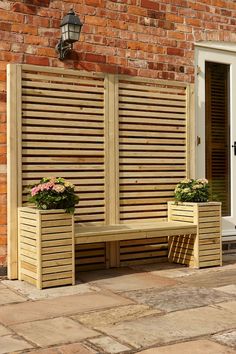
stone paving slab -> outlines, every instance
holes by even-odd
[[[64,345],[51,348],[43,349],[38,349],[27,352],[27,354],[99,354],[99,353],[90,348],[85,347],[85,346],[80,343],[74,343],[72,344]],[[26,353],[21,353],[24,354]]]
[[[93,330],[87,328],[69,318],[63,317],[59,317],[53,319],[37,321],[19,324],[10,327],[17,333],[22,336],[28,340],[42,347],[46,346],[62,344],[71,342],[75,342],[91,337],[98,335],[98,333]]]
[[[0,322],[7,325],[11,325],[26,322],[68,315],[72,315],[92,310],[125,305],[132,304],[132,301],[121,297],[121,296],[109,293],[97,293],[95,294],[75,295],[46,300],[8,305],[2,307],[0,313]]]
[[[224,309],[229,310],[227,311],[235,313],[236,309],[236,301],[228,301],[230,302],[225,302],[217,304],[216,306],[217,306]],[[236,327],[236,322],[235,325]]]
[[[130,351],[131,348],[127,347],[127,346],[122,344],[118,342],[112,338],[105,336],[101,337],[95,338],[89,340],[89,342],[95,345],[101,350],[106,352],[110,354],[124,353],[125,352]]]
[[[61,296],[76,295],[80,295],[88,293],[98,292],[101,290],[94,286],[88,284],[84,284],[80,283],[73,286],[66,286],[40,290],[34,286],[30,284],[23,281],[15,280],[5,280],[1,282],[10,289],[12,289],[18,292],[29,299],[37,300],[60,297]]]
[[[212,289],[207,288],[187,287],[174,287],[167,290],[162,290],[161,292],[157,289],[151,289],[134,291],[125,293],[125,296],[139,303],[145,304],[150,306],[164,311],[169,312],[188,309],[198,307],[204,306],[225,301],[236,300],[236,296],[222,292]]]
[[[7,328],[4,326],[0,324],[0,336],[3,336],[11,333],[11,331]]]
[[[208,334],[214,334],[218,332],[234,328],[236,321],[236,306],[230,311],[225,310],[220,308],[216,308],[208,306],[199,308],[169,313],[163,316],[143,318],[136,320],[109,326],[101,326],[100,330],[108,335],[137,348],[146,347],[156,345],[162,345],[176,341],[182,340],[186,340]]]
[[[152,309],[148,306],[144,305],[138,305],[134,304],[136,305],[131,305],[114,308],[100,311],[92,312],[85,314],[81,314],[71,317],[88,326],[96,328],[98,325],[98,327],[130,320],[161,313],[159,310]]]
[[[120,269],[119,270],[113,269],[115,270],[111,270],[100,272],[91,272],[80,275],[81,279],[86,282],[88,281],[92,281],[94,285],[103,288],[108,289],[114,292],[121,292],[141,289],[154,288],[159,288],[176,285],[177,283],[175,280],[167,278],[162,277],[145,272],[140,273]],[[97,278],[100,277],[100,279]]]
[[[215,340],[220,343],[225,344],[229,346],[231,346],[235,348],[236,350],[236,330],[231,330],[233,331],[227,331],[223,333],[217,334],[211,337]]]
[[[234,267],[235,268],[225,270],[224,268],[221,269],[217,271],[213,269],[210,272],[209,270],[204,273],[197,273],[194,275],[189,275],[191,276],[181,278],[181,282],[187,286],[206,287],[211,288],[217,288],[229,285],[233,283],[234,283],[233,279],[236,279],[236,268]]]
[[[222,287],[214,288],[217,290],[230,294],[236,295],[236,285],[234,284],[230,285],[227,285]]]
[[[9,289],[5,288],[0,288],[0,305],[3,305],[12,303],[16,303],[28,301],[26,300],[28,299],[14,292]]]
[[[236,351],[208,340],[197,340],[199,341],[194,341],[182,343],[180,343],[168,346],[157,348],[153,348],[142,351],[141,351],[137,354],[235,354],[236,352]]]
[[[18,351],[29,349],[33,347],[32,345],[25,341],[25,340],[14,335],[5,335],[7,336],[0,337],[0,354],[11,353]]]

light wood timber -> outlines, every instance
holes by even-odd
[[[198,268],[219,265],[217,266],[222,266],[222,253],[221,230],[221,203],[217,202],[201,203],[180,203],[176,204],[170,201],[168,204],[168,221],[182,221],[185,219],[189,222],[197,225],[197,235],[194,244],[194,261]],[[176,246],[172,241],[172,249],[176,249]],[[178,250],[179,254],[181,255],[182,250]]]
[[[17,213],[17,208],[21,203],[21,135],[21,66],[19,65],[8,64],[7,67],[7,130],[7,201],[8,214],[7,219],[7,236],[8,240],[7,245],[7,263],[8,279],[18,279],[18,251],[17,220],[18,218]]]
[[[64,210],[38,210],[34,208],[26,207],[21,207],[18,209],[19,215],[19,264],[20,279],[30,282],[36,285],[38,289],[42,289],[49,286],[64,285],[73,285],[75,276],[74,233],[74,219],[73,215],[65,214]],[[33,219],[35,220],[35,226],[28,235],[27,240],[24,231],[22,234],[22,225],[27,228],[27,222]],[[48,221],[48,216],[56,216],[56,219]],[[67,226],[58,226],[64,222]],[[37,284],[33,281],[30,279],[35,279]],[[61,220],[57,218],[60,214]]]

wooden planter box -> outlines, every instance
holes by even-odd
[[[37,286],[38,289],[49,288],[49,287],[65,285],[73,285],[75,280],[74,261],[74,216],[66,213],[62,210],[48,210],[44,211],[28,207],[21,207],[18,212],[19,218],[19,279],[30,283]]]
[[[180,203],[176,204],[173,202],[168,202],[168,220],[173,221],[189,222],[197,225],[197,235],[182,237],[176,236],[169,239],[169,259],[174,262],[178,260],[185,264],[195,267],[200,268],[212,266],[222,266],[222,251],[221,228],[221,203],[217,202],[199,203]]]

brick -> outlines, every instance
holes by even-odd
[[[169,30],[174,30],[175,26],[176,25],[172,22],[168,21],[164,21],[160,20],[159,22],[158,20],[158,26],[164,29]]]
[[[46,57],[36,56],[30,55],[26,55],[25,58],[25,62],[28,64],[37,65],[48,66],[49,64],[49,59]]]
[[[37,16],[32,16],[28,15],[26,18],[26,23],[32,25],[36,27],[43,27],[48,28],[50,25],[50,20],[51,19]],[[60,25],[60,21],[58,20],[53,20],[52,23],[52,27],[54,28],[54,27],[58,28]],[[58,21],[55,23],[53,22],[54,21]]]
[[[119,68],[119,73],[122,74],[126,75],[137,76],[138,70],[133,68],[132,68],[123,67]]]
[[[85,56],[85,60],[88,61],[96,62],[101,63],[105,63],[106,61],[106,56],[102,55],[95,54],[89,53],[88,52]]]
[[[48,7],[50,3],[50,0],[24,0],[24,3],[32,5],[33,4],[35,6],[43,6]]]
[[[168,33],[168,37],[171,38],[182,41],[186,40],[185,39],[185,34],[181,32],[173,31],[169,31]]]
[[[191,33],[192,31],[192,30],[191,26],[189,26],[182,24],[176,24],[175,27],[177,31],[182,32],[186,32]]]
[[[106,26],[106,19],[98,17],[92,16],[87,16],[85,20],[85,23],[88,24],[98,26]]]
[[[9,42],[8,43],[12,42],[10,43],[23,43],[24,39],[24,35],[22,34],[14,33],[10,32],[10,33],[6,31],[7,32],[1,31],[0,34],[0,40],[5,41]]]
[[[148,63],[148,68],[151,70],[155,70],[162,71],[164,69],[164,65],[163,63],[149,62]]]
[[[138,42],[134,41],[129,41],[127,44],[127,48],[133,50],[138,50],[147,51],[148,45],[145,43]]]
[[[108,56],[107,59],[107,64],[116,65],[123,66],[127,66],[127,60],[126,58],[122,58],[117,56]]]
[[[5,164],[7,163],[7,159],[6,155],[0,155],[0,165]],[[3,189],[5,194],[6,190],[5,187]],[[0,188],[1,190],[1,186]]]
[[[24,38],[26,44],[39,45],[46,47],[49,45],[49,39],[44,37],[38,36],[28,35],[27,34]]]
[[[10,31],[11,29],[11,24],[7,22],[0,21],[0,30],[3,31]]]
[[[166,16],[166,20],[171,21],[169,22],[180,23],[184,23],[184,18],[177,15],[171,13],[167,13]]]
[[[38,34],[41,36],[51,38],[55,38],[55,37],[59,39],[60,37],[60,30],[58,29],[42,28],[40,27],[38,30]]]
[[[23,54],[19,53],[21,54],[15,53],[5,52],[1,51],[3,52],[0,52],[0,60],[6,61],[9,62],[14,62],[21,63],[23,58]]]
[[[6,122],[6,113],[4,112],[5,113],[0,113],[0,123],[5,122]]]
[[[11,32],[23,33],[35,35],[37,35],[38,31],[37,28],[29,25],[19,24],[12,24],[11,30],[13,31]]]
[[[150,78],[158,78],[158,73],[160,72],[156,71],[151,71],[148,69],[140,69],[138,72],[138,76]]]
[[[116,1],[111,1],[106,4],[106,8],[113,11],[123,12],[127,12],[127,6],[126,4],[122,4]],[[130,5],[132,5],[131,3]]]
[[[45,48],[38,48],[36,51],[36,55],[48,57],[56,57],[57,55],[56,50],[55,52],[55,48],[47,48],[43,47]]]
[[[0,144],[5,144],[6,142],[6,134],[2,133],[0,133]]]
[[[12,9],[13,12],[18,12],[26,14],[36,14],[36,9],[37,11],[36,7],[28,4],[29,5],[22,4],[24,3],[16,2],[17,3],[13,4]]]
[[[186,24],[189,25],[193,26],[194,27],[202,27],[202,21],[198,19],[194,18],[187,18],[186,20]]]
[[[184,56],[184,50],[177,48],[167,48],[167,54],[170,55],[180,56]]]
[[[123,30],[128,28],[128,23],[124,21],[112,20],[108,20],[107,22],[107,26],[111,27],[112,28],[116,28],[121,29]]]
[[[0,245],[7,245],[7,237],[5,236],[0,236]],[[5,216],[0,216],[0,225],[2,225],[6,224],[7,220],[6,216],[4,217]]]
[[[104,0],[85,0],[85,4],[91,6],[105,7],[105,5]]]
[[[157,10],[158,12],[159,8],[159,3],[155,2],[156,1],[146,0],[141,0],[141,7],[143,7],[149,9]]]
[[[0,235],[6,235],[7,233],[7,226],[3,225],[0,225]]]
[[[50,19],[52,18],[57,19],[61,19],[62,17],[61,11],[56,10],[55,8],[51,9],[42,8],[38,8],[37,15],[39,16],[46,17]]]
[[[1,256],[0,257],[0,264],[2,267],[6,266],[7,262],[6,261],[6,254],[7,256],[6,251],[6,246],[4,246],[5,252],[5,254]]]
[[[75,68],[79,70],[95,71],[97,67],[96,64],[97,63],[85,62],[79,61],[75,64]]]
[[[24,21],[24,15],[22,14],[17,13],[17,14],[10,11],[8,11],[0,10],[0,17],[2,21],[16,22],[23,23]]]
[[[117,66],[113,65],[100,63],[99,65],[98,63],[96,67],[97,71],[106,73],[115,74],[119,71],[118,70]]]
[[[140,16],[146,16],[147,14],[147,10],[138,6],[129,6],[128,9],[128,13],[131,14],[132,14]]]
[[[0,50],[5,51],[10,51],[11,44],[8,42],[1,41],[0,44]]]
[[[147,13],[148,17],[156,19],[162,19],[162,20],[166,18],[166,14],[163,12],[151,10],[147,10],[149,11]]]

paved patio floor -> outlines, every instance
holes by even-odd
[[[231,354],[236,353],[236,254],[224,257],[224,266],[197,270],[171,264],[157,264],[102,271],[93,271],[81,273],[77,284],[72,287],[63,287],[45,290],[38,290],[24,282],[3,280],[0,283],[0,353],[71,354],[69,353],[88,354],[102,353],[113,354],[123,353],[162,354]]]

